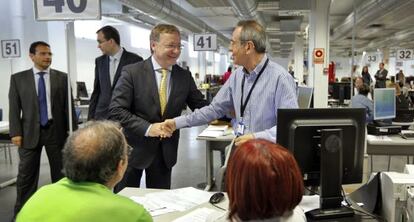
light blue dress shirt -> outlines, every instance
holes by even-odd
[[[373,121],[373,114],[374,112],[373,101],[368,98],[364,95],[358,94],[354,96],[353,96],[351,100],[351,107],[354,108],[364,108],[366,111],[366,123],[372,123]]]
[[[53,119],[51,108],[51,102],[50,77],[50,68],[49,68],[45,70],[40,70],[35,67],[33,67],[33,70],[35,82],[36,94],[38,94],[38,85],[39,79],[40,77],[38,73],[41,72],[45,72],[44,77],[45,84],[46,90],[47,107],[48,119]]]
[[[295,83],[293,77],[283,68],[275,62],[269,61],[267,66],[258,80],[249,100],[246,107],[243,118],[243,123],[245,127],[244,134],[253,133],[256,138],[265,139],[272,142],[276,142],[277,118],[277,110],[280,108],[298,108]],[[243,77],[245,75],[244,94],[243,99],[245,99],[260,71],[265,63],[267,56],[264,56],[261,61],[249,75],[241,66],[229,78],[214,98],[210,105],[200,109],[196,109],[193,113],[175,118],[176,126],[178,128],[188,127],[206,124],[211,121],[222,117],[234,109],[236,116],[236,123],[241,122],[241,116],[240,110],[241,102],[241,88]],[[232,128],[237,129],[237,123]]]

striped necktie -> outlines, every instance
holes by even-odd
[[[162,76],[159,91],[160,106],[161,110],[161,115],[165,114],[164,113],[167,102],[167,70],[165,69],[161,69],[161,72]]]

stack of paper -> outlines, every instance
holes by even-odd
[[[198,135],[201,137],[210,137],[214,138],[219,137],[225,135],[228,129],[228,126],[226,125],[210,125],[200,134]]]
[[[155,216],[171,212],[178,211],[184,211],[192,208],[208,201],[211,197],[211,193],[194,188],[190,187],[186,187],[188,188],[183,188],[158,192],[150,193],[142,197],[132,196],[131,199],[138,203],[142,204],[147,211],[153,216]]]

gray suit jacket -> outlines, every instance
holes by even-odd
[[[18,136],[23,136],[22,148],[34,149],[38,143],[40,131],[40,123],[38,99],[36,90],[34,74],[32,68],[12,75],[10,80],[9,99],[9,123],[10,127],[9,132],[11,137]],[[67,92],[67,75],[64,73],[50,68],[50,85],[51,107],[53,119],[53,123],[55,138],[59,143],[64,144],[69,130]],[[76,117],[73,104],[72,106],[72,117],[74,130],[77,129]]]
[[[120,122],[123,128],[128,142],[134,149],[130,158],[130,165],[139,169],[145,169],[151,164],[157,152],[158,146],[161,146],[166,166],[170,168],[174,166],[177,160],[177,152],[179,137],[179,131],[175,131],[171,138],[161,140],[158,138],[145,137],[146,130],[153,123],[161,122],[167,119],[173,118],[181,115],[182,110],[188,105],[191,109],[200,108],[208,104],[201,93],[196,86],[190,72],[183,69],[177,65],[172,66],[170,85],[170,93],[164,114],[161,116],[159,97],[157,83],[155,78],[153,65],[150,57],[145,61],[129,65],[124,67],[122,74],[113,92],[110,108],[110,119]]]
[[[95,76],[93,93],[92,93],[89,105],[88,120],[93,119],[108,119],[108,111],[113,89],[117,82],[121,74],[123,66],[144,60],[141,57],[133,53],[129,52],[124,49],[123,53],[119,62],[112,86],[110,82],[109,65],[109,56],[105,55],[96,58],[95,63]]]

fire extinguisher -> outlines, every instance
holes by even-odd
[[[335,81],[335,65],[334,61],[332,61],[329,63],[328,70],[328,79],[329,83],[334,83]]]

